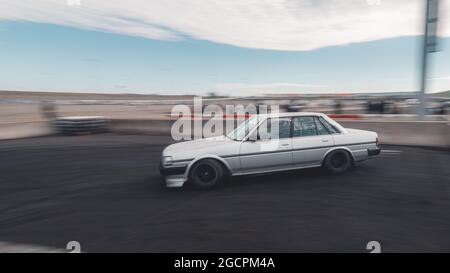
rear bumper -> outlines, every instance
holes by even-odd
[[[367,149],[368,156],[375,156],[380,154],[381,150],[380,148],[374,148],[372,149]]]

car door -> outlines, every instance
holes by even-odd
[[[241,172],[262,172],[279,170],[292,167],[292,141],[290,137],[291,135],[291,118],[269,118],[262,122],[254,132],[258,135],[253,139],[248,140],[241,143],[240,152]]]
[[[328,130],[321,122],[317,116],[301,116],[292,118],[292,139],[293,161],[293,167],[302,167],[320,165],[325,154],[334,144],[334,139]]]

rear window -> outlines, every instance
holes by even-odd
[[[317,130],[318,135],[327,135],[332,133],[322,124],[322,123],[319,119],[318,117],[314,117],[315,122]]]
[[[318,117],[318,121],[327,129],[330,134],[339,134],[340,132],[339,130],[327,121],[322,117]]]

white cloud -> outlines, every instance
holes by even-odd
[[[435,77],[430,78],[430,80],[450,80],[450,75],[447,76]]]
[[[57,24],[164,40],[174,40],[183,39],[187,36],[225,44],[243,47],[282,50],[310,50],[322,47],[389,38],[421,34],[423,30],[423,0],[379,0],[372,4],[373,0],[125,0],[81,0],[81,5],[69,6],[66,0],[0,0],[0,19],[32,21]],[[440,35],[450,37],[450,17],[449,0],[441,0]]]
[[[246,92],[255,93],[259,93],[263,92],[272,93],[294,93],[301,92],[299,93],[307,92],[305,93],[318,92],[323,92],[327,90],[327,86],[325,85],[314,84],[300,83],[263,83],[257,84],[235,83],[220,83],[213,86],[213,89],[221,92],[248,93]]]

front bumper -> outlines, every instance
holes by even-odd
[[[371,149],[367,149],[368,155],[369,156],[375,156],[380,154],[381,150],[380,148],[375,148]]]
[[[167,187],[182,187],[187,180],[185,173],[187,168],[187,166],[181,166],[165,167],[161,164],[160,163],[159,170],[161,175],[165,177]]]
[[[178,175],[182,175],[185,173],[187,166],[179,166],[169,167],[165,167],[161,164],[160,163],[159,170],[161,175],[166,176]]]

